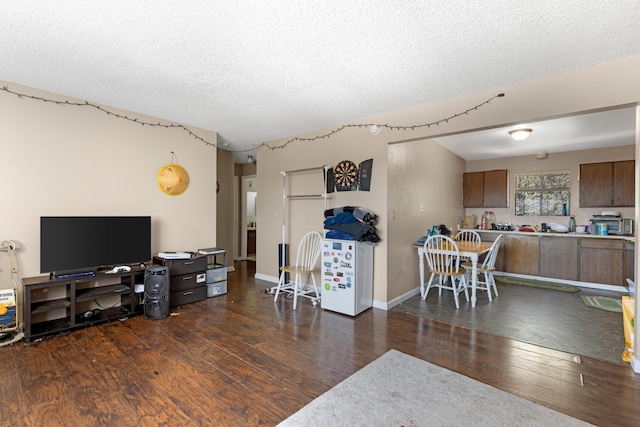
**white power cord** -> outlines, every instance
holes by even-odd
[[[9,274],[10,278],[14,285],[17,291],[18,286],[14,274],[18,275],[19,271],[19,262],[17,257],[15,257],[15,267],[14,264],[14,252],[21,249],[21,245],[12,240],[6,240],[1,242],[0,243],[0,250],[7,252],[9,256],[10,272]]]
[[[14,264],[14,252],[22,248],[15,241],[9,240],[4,241],[0,242],[0,251],[4,251],[8,253],[9,257],[10,271],[9,276],[14,285],[16,302],[15,321],[15,327],[1,330],[2,331],[13,331],[13,335],[11,339],[5,340],[6,336],[10,336],[11,332],[3,334],[3,339],[0,343],[0,346],[12,344],[21,340],[25,335],[20,331],[19,322],[19,304],[17,303],[18,297],[17,290],[18,292],[18,285],[14,273],[17,277],[19,271],[18,258],[15,258],[15,267]]]

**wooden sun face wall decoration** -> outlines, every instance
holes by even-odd
[[[327,192],[340,191],[354,191],[358,190],[365,191],[369,191],[372,171],[372,159],[363,161],[358,167],[354,162],[347,160],[340,161],[334,168],[328,170],[327,188]]]
[[[187,188],[189,184],[189,176],[186,170],[182,167],[176,164],[167,164],[161,168],[157,175],[157,182],[159,187],[165,194],[173,196],[182,194]]]

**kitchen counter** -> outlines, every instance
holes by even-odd
[[[611,235],[594,235],[586,233],[570,233],[548,232],[528,232],[512,231],[490,230],[476,230],[473,230],[480,233],[500,234],[507,235],[535,236],[554,237],[592,238],[614,240],[622,240],[636,243],[635,242],[635,236]]]

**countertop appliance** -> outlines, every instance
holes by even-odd
[[[633,219],[629,218],[622,218],[617,216],[595,215],[589,221],[589,233],[593,235],[597,235],[597,224],[607,224],[608,234],[613,235],[633,235]]]
[[[373,249],[374,245],[370,242],[362,242],[349,240],[323,239],[322,244],[321,284],[322,289],[321,298],[321,308],[353,316],[373,306]]]

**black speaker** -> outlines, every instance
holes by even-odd
[[[161,319],[167,317],[169,313],[169,271],[168,267],[153,267],[145,270],[144,291],[144,298],[143,302],[145,319]]]
[[[279,267],[290,265],[288,263],[288,244],[283,244],[278,244],[279,263]],[[280,270],[278,277],[280,280],[281,275],[285,274],[284,282],[285,284],[289,282],[289,273],[284,272]]]

